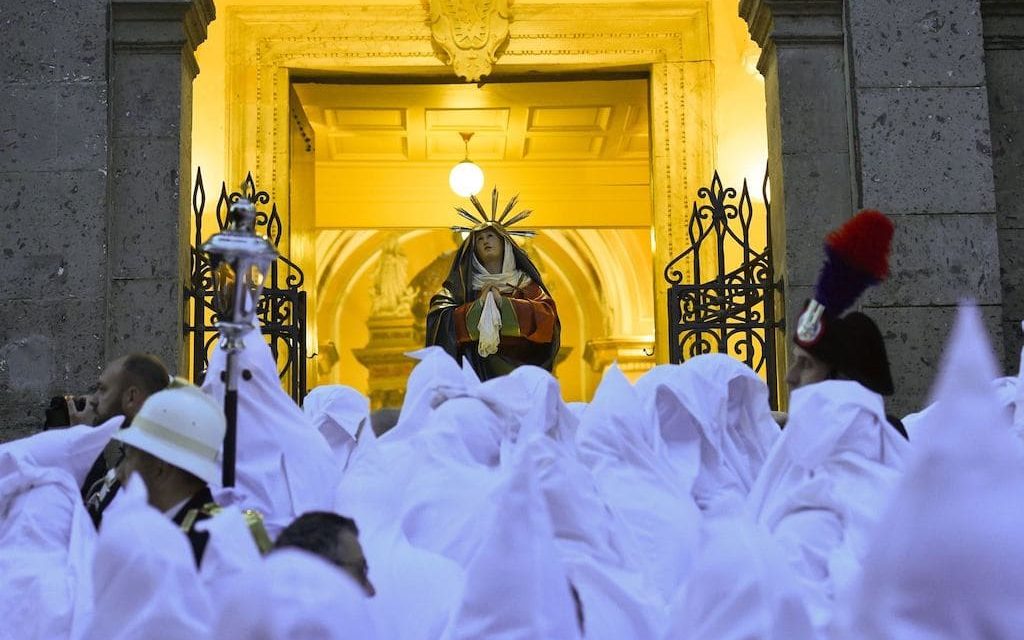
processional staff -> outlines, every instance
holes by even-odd
[[[225,229],[212,236],[201,248],[208,256],[214,276],[214,307],[218,315],[216,326],[222,336],[218,347],[226,351],[226,370],[224,408],[227,425],[223,447],[223,487],[231,487],[235,485],[238,391],[237,357],[243,346],[243,336],[252,329],[260,296],[271,266],[278,255],[276,249],[265,237],[257,235],[254,230],[256,211],[254,204],[244,197],[231,204]]]

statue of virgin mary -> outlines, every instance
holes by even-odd
[[[492,192],[492,208],[489,216],[475,196],[471,198],[479,217],[457,206],[458,213],[475,224],[471,227],[452,227],[466,235],[454,258],[450,271],[440,291],[432,297],[427,317],[426,346],[439,345],[458,361],[469,362],[482,381],[508,373],[520,365],[529,364],[551,370],[559,349],[560,325],[555,304],[530,257],[515,243],[512,236],[533,236],[532,232],[508,229],[527,217],[531,210],[508,217],[518,200],[514,196],[499,216],[497,210],[497,189]]]

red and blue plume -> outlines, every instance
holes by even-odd
[[[880,211],[867,209],[859,212],[840,227],[827,236],[825,243],[826,258],[816,285],[814,299],[824,307],[828,315],[838,316],[851,306],[866,288],[882,281],[887,277],[889,268],[888,261],[894,229],[892,221]]]

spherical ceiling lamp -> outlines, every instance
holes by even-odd
[[[465,144],[466,151],[464,160],[454,166],[449,175],[449,184],[454,193],[462,197],[469,197],[475,195],[481,191],[484,181],[484,176],[481,168],[470,160],[468,156],[468,144],[473,132],[460,132]]]

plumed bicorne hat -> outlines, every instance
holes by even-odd
[[[843,313],[852,306],[866,289],[883,281],[888,276],[890,251],[894,228],[892,221],[878,210],[863,210],[827,236],[825,243],[825,259],[815,287],[814,297],[807,304],[798,321],[794,342],[817,358],[825,362],[841,375],[853,380],[882,395],[892,395],[894,388],[884,341],[879,329],[872,319],[861,312]]]

